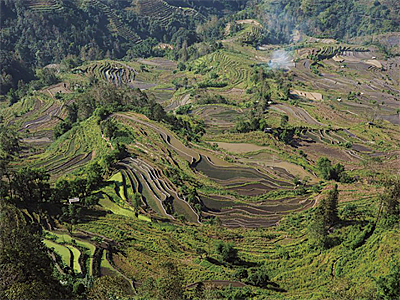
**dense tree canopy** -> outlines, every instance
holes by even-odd
[[[0,299],[61,299],[68,298],[69,295],[64,291],[59,282],[52,277],[52,264],[47,252],[48,250],[41,240],[40,234],[37,227],[33,227],[25,223],[25,219],[20,214],[16,208],[1,201],[0,203]]]

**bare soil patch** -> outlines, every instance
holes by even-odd
[[[322,101],[323,99],[323,97],[321,93],[315,92],[311,92],[295,90],[293,90],[292,89],[291,94],[297,95],[301,97],[304,97],[310,100],[317,101]]]

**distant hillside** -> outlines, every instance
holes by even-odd
[[[83,60],[101,59],[105,57],[122,58],[131,50],[131,56],[146,53],[153,56],[152,48],[160,42],[174,43],[179,49],[185,39],[189,45],[197,40],[195,32],[196,26],[207,18],[192,8],[173,6],[162,0],[109,1],[101,0],[0,0],[1,36],[1,68],[0,72],[1,94],[5,94],[11,87],[16,88],[19,80],[28,81],[32,79],[34,75],[32,70],[36,67],[42,67],[51,63],[58,63],[65,57],[69,55],[79,56]]]
[[[327,37],[341,39],[370,34],[378,34],[386,32],[400,31],[400,2],[393,0],[366,0],[362,1],[356,0],[305,0],[301,1],[295,0],[263,0],[256,10],[259,18],[265,22],[272,31],[284,41],[288,41],[293,30],[298,29],[310,36]]]
[[[26,83],[35,78],[34,69],[53,63],[59,63],[70,54],[84,61],[108,58],[116,59],[155,56],[170,53],[170,58],[176,59],[182,56],[181,50],[197,42],[218,40],[222,39],[228,21],[252,18],[257,19],[263,23],[263,30],[256,34],[257,42],[252,34],[248,44],[271,43],[285,43],[290,41],[294,30],[297,29],[310,36],[344,39],[358,36],[400,31],[400,3],[395,0],[343,0],[339,1],[333,0],[264,0],[260,1],[234,0],[221,0],[217,1],[201,0],[195,1],[181,0],[52,0],[0,0],[1,47],[0,54],[0,95],[4,95],[12,88],[17,89],[19,80]],[[163,49],[155,46],[160,43],[167,43],[173,46]]]

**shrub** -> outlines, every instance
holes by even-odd
[[[234,248],[233,244],[229,243],[219,242],[216,246],[216,250],[219,255],[221,255],[222,260],[226,262],[233,263],[238,259],[238,253],[237,249]]]
[[[267,271],[265,267],[261,267],[257,268],[251,268],[246,282],[252,285],[260,287],[264,287],[268,284],[269,280],[269,275],[268,277]]]

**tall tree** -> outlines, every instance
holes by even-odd
[[[327,245],[327,237],[328,239],[327,226],[324,211],[320,204],[319,206],[314,213],[313,220],[310,224],[308,230],[309,235],[311,240],[316,244],[318,248],[320,248],[324,249]]]
[[[322,202],[321,203],[323,206],[326,223],[329,227],[330,226],[334,224],[338,221],[339,217],[338,216],[338,197],[339,193],[337,184],[336,183],[333,189],[334,190],[329,191],[328,194],[327,198]]]

